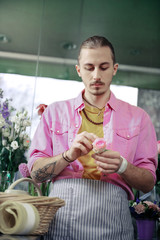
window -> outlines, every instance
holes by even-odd
[[[63,100],[71,98],[76,97],[84,87],[82,82],[64,80],[60,80],[49,78],[34,77],[12,74],[0,74],[0,88],[2,88],[4,92],[4,97],[8,98],[12,98],[13,100],[12,104],[17,110],[26,109],[31,117],[32,121],[32,125],[31,127],[30,134],[31,138],[32,138],[37,126],[39,121],[39,117],[37,114],[36,106],[43,103],[48,105],[49,104],[56,101]],[[130,87],[111,85],[111,89],[116,96],[118,98],[137,106],[138,89]]]

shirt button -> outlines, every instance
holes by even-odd
[[[128,140],[130,137],[130,135],[127,135]]]
[[[55,132],[59,133],[61,131],[58,130]]]
[[[78,124],[76,124],[75,127],[78,128]]]

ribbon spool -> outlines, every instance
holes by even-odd
[[[31,204],[18,202],[8,201],[6,201],[0,205],[0,231],[4,234],[24,235],[26,235],[30,234],[36,230],[39,225],[40,221],[39,213],[36,207]]]

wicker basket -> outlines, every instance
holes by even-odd
[[[12,184],[10,186],[7,191],[8,192],[0,192],[0,204],[6,201],[7,200],[12,200],[18,202],[29,203],[35,206],[37,209],[39,213],[40,219],[40,223],[38,227],[32,234],[33,235],[42,235],[46,233],[53,218],[59,208],[65,205],[65,201],[57,197],[51,197],[43,196],[41,195],[41,191],[39,187],[32,179],[28,178],[21,178],[16,181]],[[33,183],[37,190],[39,196],[31,196],[22,191],[19,191],[12,189],[19,183],[24,181],[27,181]],[[21,194],[16,194],[19,192]]]

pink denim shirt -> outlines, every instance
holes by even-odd
[[[145,111],[138,107],[133,106],[116,98],[112,92],[109,102],[106,105],[104,113],[104,121],[103,125],[104,137],[107,141],[107,148],[118,152],[132,164],[138,167],[148,169],[153,175],[155,181],[156,177],[155,171],[157,167],[157,141],[155,131],[152,123],[148,115]],[[53,103],[48,106],[43,114],[32,141],[30,149],[30,158],[28,164],[29,171],[31,171],[34,161],[39,158],[56,156],[69,149],[81,125],[82,120],[79,112],[84,108],[84,104],[81,93],[77,98]],[[53,181],[66,178],[82,178],[83,172],[83,165],[77,160],[66,167]],[[134,197],[131,187],[127,184],[119,174],[115,173],[111,174],[101,174],[101,180],[120,186],[128,193],[128,199],[133,199]],[[107,123],[107,112],[108,104],[112,110],[110,124]]]

